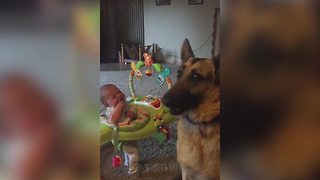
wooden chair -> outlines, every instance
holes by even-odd
[[[152,45],[147,45],[142,47],[141,45],[135,46],[135,45],[121,44],[121,50],[118,54],[119,58],[119,63],[122,64],[129,64],[132,62],[136,62],[143,59],[142,58],[142,57],[144,53],[148,53],[152,55],[153,57],[157,52],[157,44],[153,43]],[[129,57],[129,59],[126,59],[125,56]]]

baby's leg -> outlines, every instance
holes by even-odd
[[[129,169],[128,173],[131,174],[133,174],[137,172],[138,171],[139,161],[139,153],[137,144],[134,142],[131,142],[123,144],[123,152],[125,153],[125,157],[126,155],[128,156],[129,164]]]
[[[129,158],[128,154],[124,152],[124,156],[125,160],[124,164],[125,166],[129,166]]]

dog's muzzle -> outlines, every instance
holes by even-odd
[[[185,111],[177,106],[178,103],[176,103],[170,98],[168,93],[167,93],[163,96],[162,100],[163,104],[167,106],[170,110],[170,113],[173,115],[179,115],[183,113]]]
[[[163,96],[162,100],[163,104],[167,106],[170,110],[170,113],[173,115],[180,115],[189,110],[195,107],[199,104],[200,100],[200,97],[195,97],[188,93],[184,92],[182,92],[178,94],[174,94],[169,91]]]

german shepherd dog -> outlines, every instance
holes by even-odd
[[[163,103],[170,108],[170,112],[174,115],[179,116],[177,131],[178,135],[177,146],[177,160],[181,168],[183,180],[192,179],[204,179],[213,180],[220,179],[220,93],[219,70],[219,57],[211,59],[205,58],[196,58],[190,45],[187,39],[183,43],[181,54],[183,64],[180,70],[178,70],[178,82],[163,96]]]

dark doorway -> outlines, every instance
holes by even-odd
[[[100,1],[101,5],[100,32],[100,63],[118,63],[118,51],[120,51],[121,44],[124,43],[131,45],[138,44],[144,45],[144,19],[143,0],[104,0]]]

